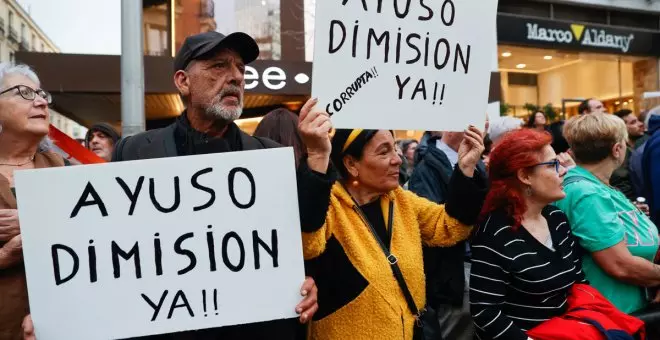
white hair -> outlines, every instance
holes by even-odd
[[[4,84],[6,76],[14,74],[19,74],[25,76],[38,85],[40,84],[40,80],[33,69],[27,65],[23,64],[15,64],[11,62],[2,62],[0,65],[0,84]]]
[[[503,136],[508,132],[515,130],[520,129],[524,123],[522,119],[509,116],[502,117],[497,117],[489,122],[489,136],[491,140],[495,143]]]
[[[648,128],[651,116],[660,116],[660,106],[656,106],[647,113],[644,123],[644,127],[645,126],[647,130]]]

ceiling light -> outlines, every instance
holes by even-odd
[[[633,99],[630,99],[629,102],[632,103],[633,101]]]
[[[545,58],[543,59],[548,60],[552,60],[553,58],[553,57],[548,55],[543,57]]]
[[[628,105],[628,102],[624,102],[623,105],[626,106]]]
[[[616,100],[615,105],[619,105],[620,103],[621,102],[617,101]]]
[[[510,52],[505,52],[501,54],[503,58],[504,57],[509,57],[513,54]]]
[[[266,6],[266,1],[264,0],[262,0],[261,3],[262,6]]]
[[[525,64],[518,64],[517,63],[516,68],[521,69],[526,68],[527,65]]]

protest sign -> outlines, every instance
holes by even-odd
[[[38,340],[61,339],[114,339],[295,317],[295,306],[301,301],[300,288],[304,280],[304,271],[293,152],[291,148],[277,149],[22,171],[16,173],[17,198],[31,311]]]
[[[483,127],[487,103],[493,50],[496,45],[494,31],[496,27],[497,0],[334,0],[316,2],[315,23],[315,41],[312,94],[319,99],[318,109],[325,109],[331,115],[334,126],[338,128],[355,128],[409,130],[443,130],[462,131],[470,124]]]

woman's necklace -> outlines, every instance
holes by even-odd
[[[22,166],[26,165],[34,161],[35,156],[34,154],[31,158],[26,161],[25,162],[16,164],[17,163],[0,163],[0,165],[9,166],[19,167]]]

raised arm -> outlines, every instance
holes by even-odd
[[[475,169],[484,149],[482,133],[476,127],[470,127],[465,133],[464,139],[459,148],[459,159],[450,180],[447,197],[445,205],[438,205],[424,199],[418,198],[416,205],[422,238],[425,244],[432,246],[450,246],[469,237],[471,230],[471,226],[475,224],[482,207],[487,191],[486,176]]]
[[[323,112],[313,111],[313,107],[317,103],[317,99],[310,99],[302,108],[299,119],[299,132],[307,150],[307,159],[300,162],[297,174],[297,181],[304,254],[306,259],[316,258],[325,250],[325,245],[330,233],[327,227],[328,212],[330,203],[331,189],[334,182],[334,177],[329,165],[331,146],[329,134],[332,128],[329,116]]]

